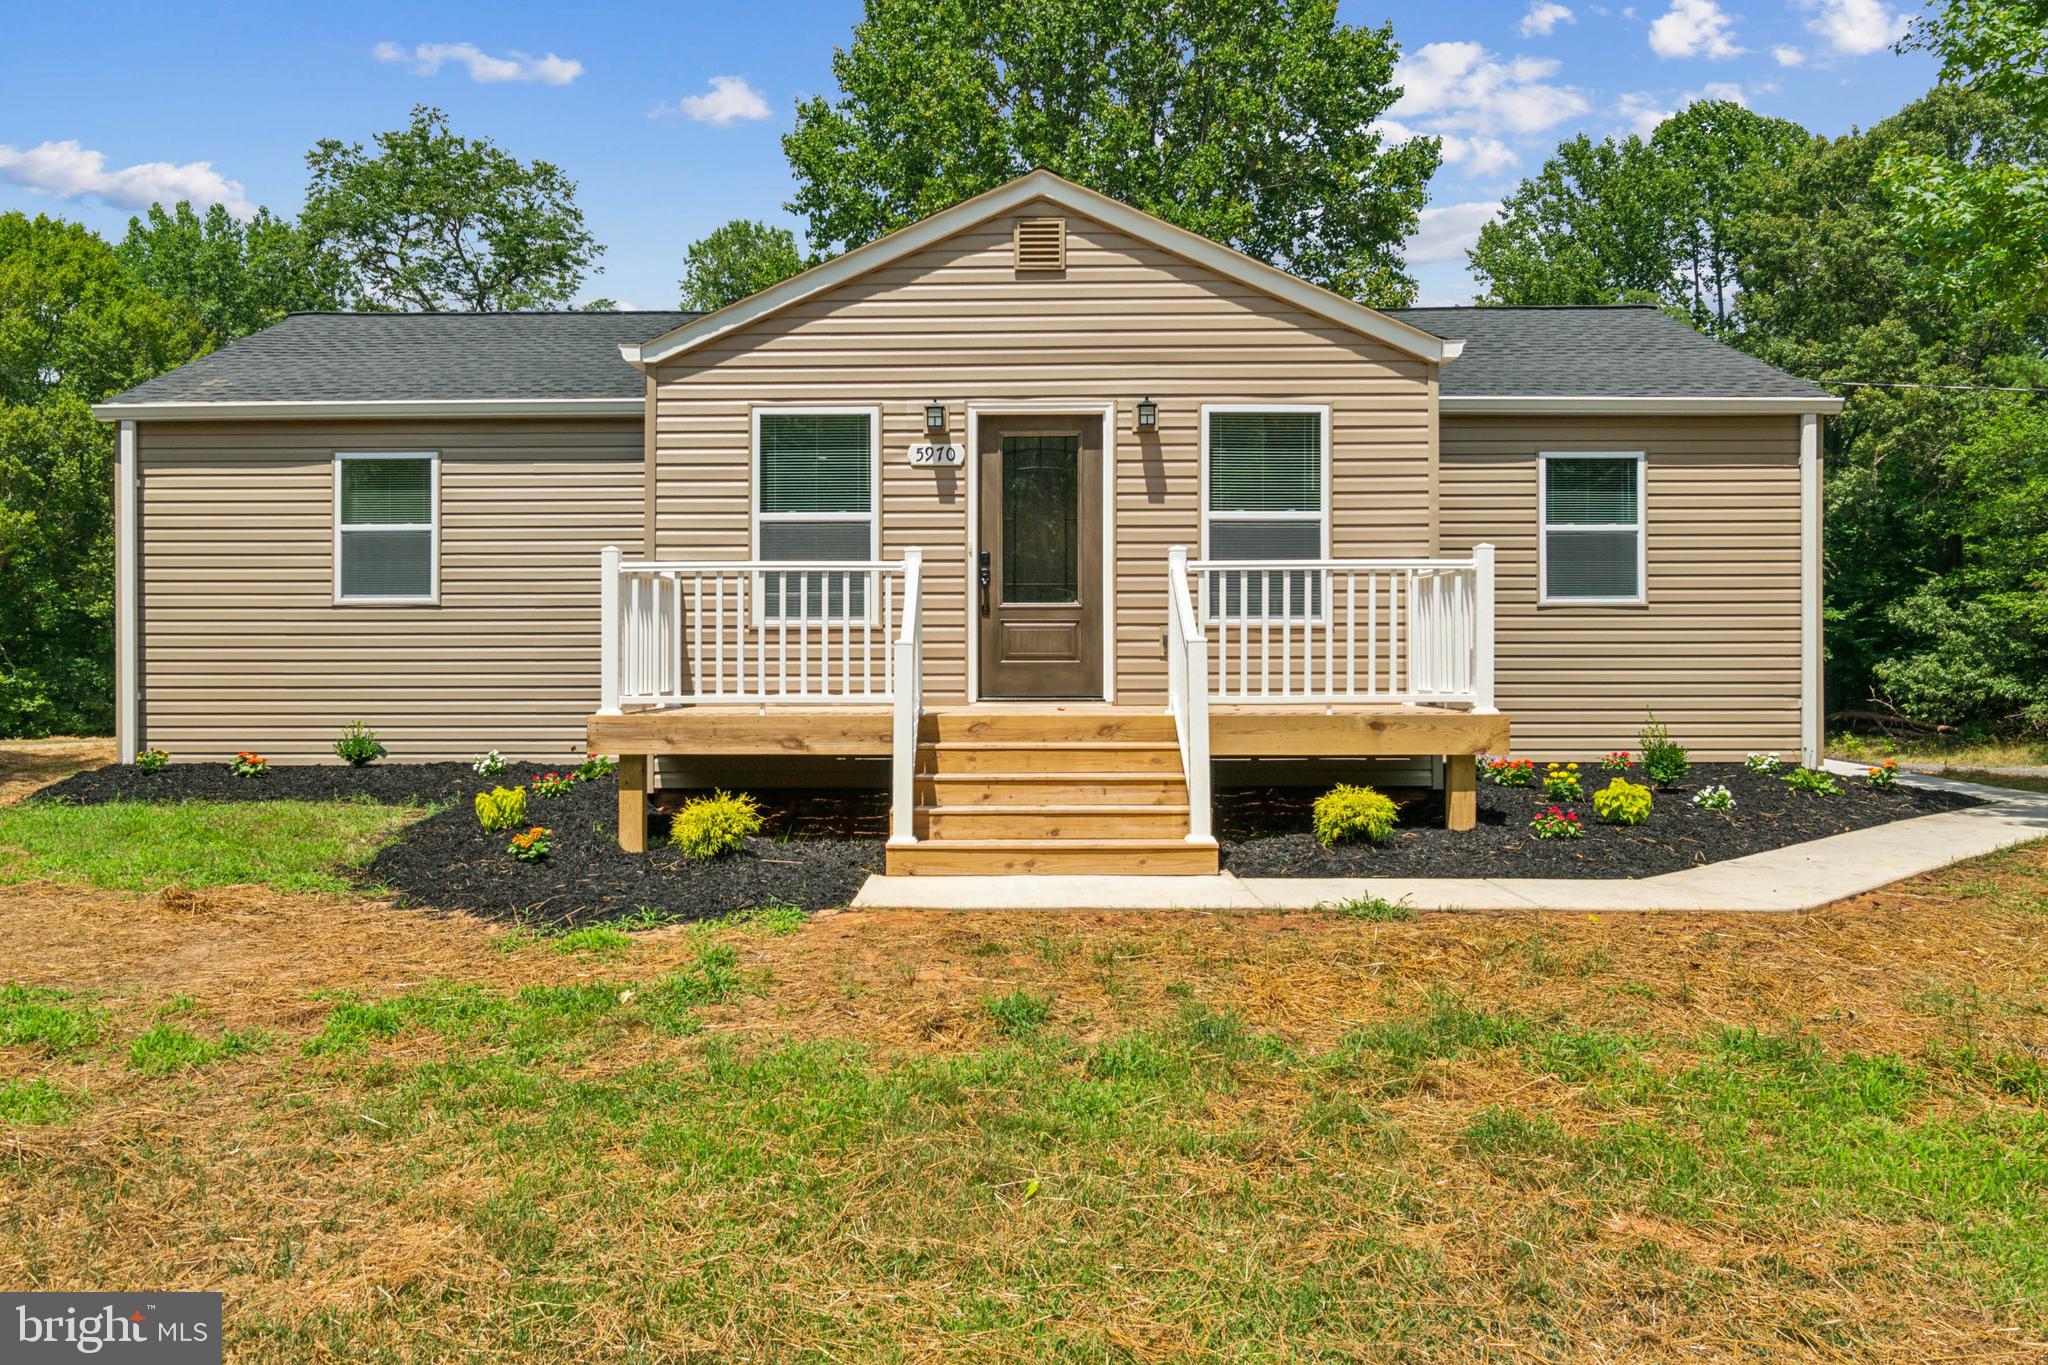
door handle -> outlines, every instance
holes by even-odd
[[[981,616],[985,618],[990,615],[991,558],[989,550],[981,550],[978,556],[979,607]]]

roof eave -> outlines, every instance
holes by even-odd
[[[1440,398],[1440,410],[1446,414],[1552,415],[1754,415],[1835,414],[1841,410],[1844,400],[1833,396],[1736,395],[1720,396],[1659,395],[1633,396],[1558,395],[1445,395]]]
[[[90,409],[99,420],[201,421],[266,419],[355,419],[607,416],[644,416],[645,397],[583,397],[579,398],[494,398],[377,400],[111,401],[95,405]]]

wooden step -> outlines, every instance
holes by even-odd
[[[924,717],[919,739],[944,742],[960,741],[1019,742],[1064,744],[1091,741],[1146,741],[1154,743],[1176,743],[1176,728],[1171,715],[1143,709],[1013,708],[975,706],[967,709],[936,711]]]
[[[1055,839],[1051,840],[971,840],[945,839],[887,849],[886,870],[889,875],[956,875],[975,876],[1084,874],[1173,875],[1212,875],[1220,869],[1218,850],[1214,844],[1193,844],[1184,839],[1162,840]]]
[[[1116,740],[1067,743],[969,740],[920,744],[916,764],[919,773],[1027,773],[1126,772],[1181,777],[1180,755],[1176,744]]]
[[[1179,774],[1104,772],[960,772],[918,774],[914,797],[920,804],[948,808],[966,806],[1040,806],[1065,802],[1107,806],[1134,806],[1187,805],[1187,786]]]
[[[916,826],[919,837],[946,842],[965,840],[1070,840],[1141,839],[1160,840],[1185,838],[1189,830],[1189,809],[1185,804],[1162,806],[1117,806],[1060,805],[1033,807],[1007,806],[920,806]]]

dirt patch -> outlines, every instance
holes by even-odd
[[[1583,765],[1584,800],[1558,803],[1535,788],[1500,787],[1481,779],[1476,829],[1454,833],[1444,828],[1443,797],[1435,792],[1390,792],[1401,804],[1400,825],[1384,846],[1357,841],[1325,849],[1310,834],[1310,808],[1321,788],[1236,789],[1217,793],[1215,825],[1225,867],[1242,877],[1501,877],[1626,879],[1662,874],[1899,820],[1982,804],[1975,797],[1902,785],[1885,792],[1857,778],[1838,778],[1843,793],[1823,798],[1798,793],[1776,776],[1750,772],[1742,764],[1697,765],[1682,783],[1656,791],[1650,819],[1638,827],[1611,826],[1597,819],[1590,796],[1613,776]],[[1538,840],[1528,826],[1533,816],[1554,806],[1577,812],[1584,835],[1574,840]],[[1727,786],[1736,804],[1727,812],[1703,810],[1689,804],[1696,793],[1710,785]]]
[[[38,790],[83,768],[93,768],[113,762],[115,752],[113,739],[101,737],[55,737],[46,739],[10,740],[0,743],[0,804],[21,800]]]

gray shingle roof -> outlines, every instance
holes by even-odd
[[[490,399],[635,398],[644,394],[644,378],[618,355],[618,344],[645,342],[699,315],[688,311],[634,312],[299,314],[144,383],[109,401],[117,403],[298,401],[325,402]]]
[[[322,402],[490,399],[637,398],[643,391],[641,375],[616,352],[620,343],[644,343],[699,315],[681,311],[649,312],[442,314],[300,314],[118,395],[114,403],[295,401]],[[1464,355],[1443,369],[1443,396],[1650,397],[1825,397],[1825,391],[1702,335],[1651,307],[1501,308],[1477,307],[1389,309],[1389,314],[1440,337],[1466,340]]]
[[[1466,340],[1463,355],[1443,368],[1440,391],[1443,397],[1521,396],[1590,397],[1827,397],[1826,391],[1710,338],[1648,305],[1601,307],[1447,307],[1386,310],[1390,315],[1438,336]]]

